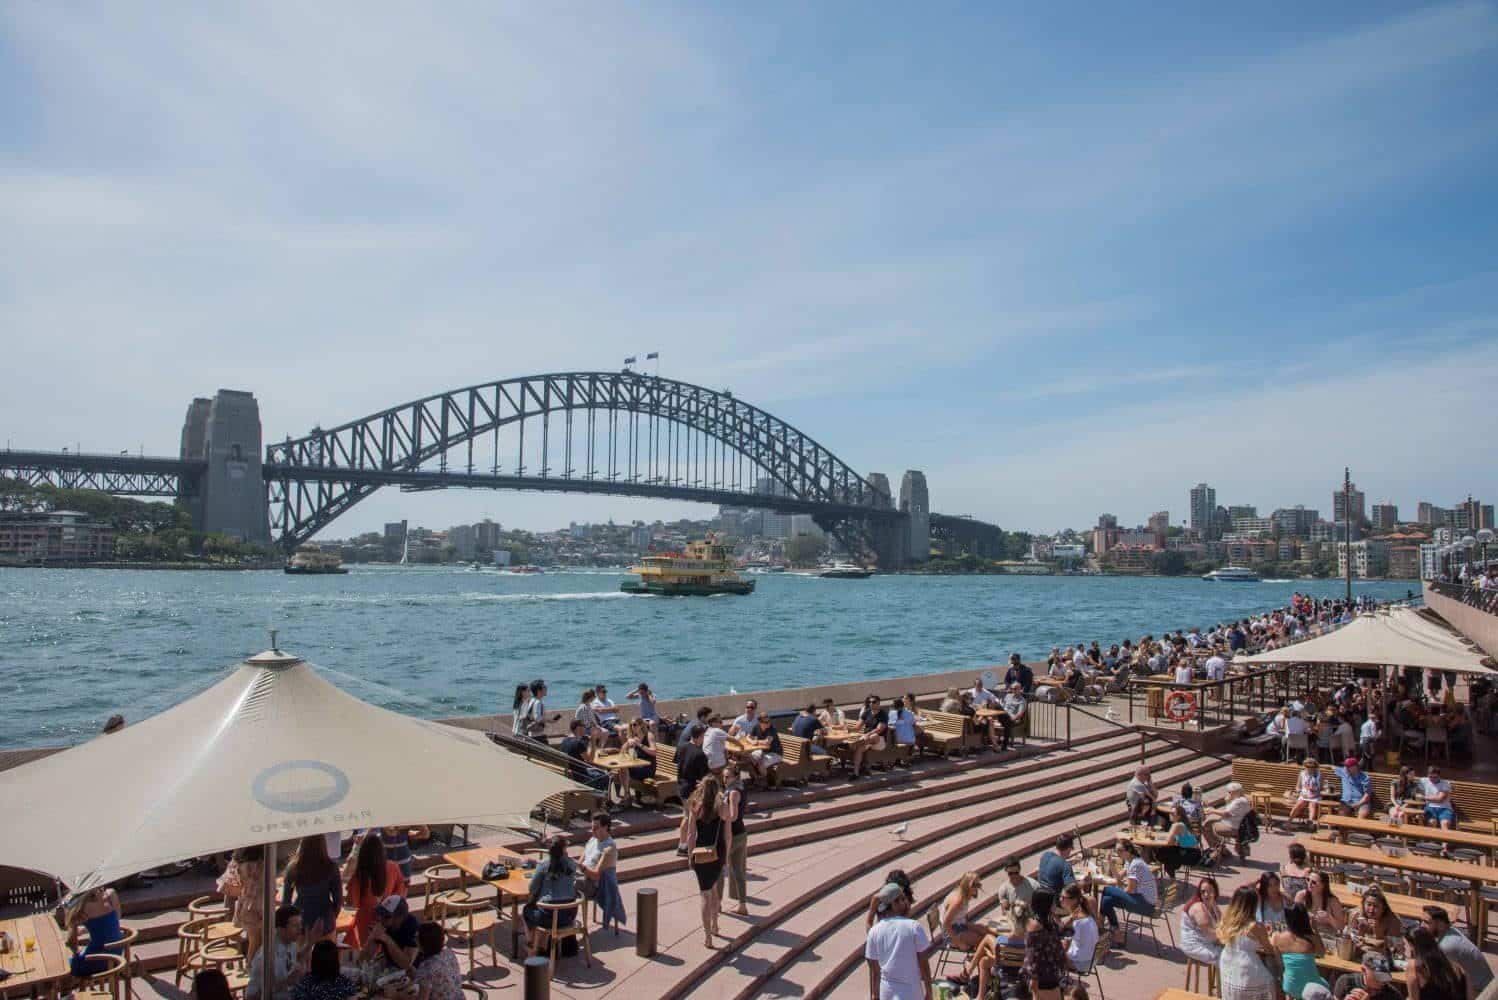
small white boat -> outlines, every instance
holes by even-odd
[[[1228,566],[1205,574],[1201,579],[1212,582],[1260,582],[1260,576],[1249,568]]]
[[[848,562],[837,562],[818,571],[816,575],[823,578],[844,579],[863,579],[872,576],[874,571]]]

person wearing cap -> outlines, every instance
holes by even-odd
[[[883,885],[870,900],[870,912],[876,919],[868,931],[864,952],[869,978],[871,1000],[931,1000],[929,956],[933,944],[925,926],[909,917],[909,902],[901,885],[890,882]]]
[[[420,922],[416,916],[411,913],[406,899],[398,895],[387,895],[376,908],[376,920],[372,925],[362,953],[365,957],[381,956],[391,965],[408,973],[412,971],[418,948],[418,933]]]
[[[1342,768],[1337,769],[1337,775],[1341,784],[1340,811],[1343,815],[1370,818],[1372,813],[1371,776],[1361,769],[1358,758],[1349,756],[1344,759]]]
[[[1336,1000],[1406,1000],[1405,991],[1392,985],[1392,968],[1386,956],[1376,951],[1368,951],[1363,956],[1359,971],[1341,974],[1336,981],[1333,991]]]

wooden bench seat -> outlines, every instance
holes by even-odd
[[[920,734],[918,749],[944,756],[951,756],[967,752],[979,746],[978,735],[972,726],[971,720],[961,714],[929,710],[920,714],[925,721]]]
[[[652,777],[645,779],[645,784],[654,794],[659,804],[663,805],[669,801],[681,801],[678,786],[678,777],[675,745],[664,743],[656,743],[656,772]]]
[[[1233,758],[1232,778],[1244,786],[1245,794],[1268,792],[1274,809],[1287,812],[1284,795],[1295,793],[1301,766],[1297,764],[1239,758]],[[1495,826],[1498,816],[1498,785],[1451,779],[1453,803],[1461,829],[1498,835]],[[1387,812],[1389,801],[1389,788],[1396,775],[1375,771],[1371,776],[1372,805],[1376,812]],[[1334,767],[1321,765],[1323,804],[1334,807],[1340,801],[1341,787]]]
[[[782,760],[773,771],[780,781],[798,784],[803,784],[815,776],[825,775],[830,771],[832,760],[831,756],[813,754],[810,741],[791,734],[782,733],[779,737],[782,748]]]
[[[606,808],[606,797],[604,793],[589,789],[574,789],[553,794],[542,800],[534,811],[542,814],[548,822],[561,826],[569,825],[573,817],[580,814],[590,815]],[[570,780],[573,776],[568,766],[551,760],[538,757],[530,761]]]

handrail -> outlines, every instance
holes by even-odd
[[[1432,590],[1444,597],[1456,601],[1485,613],[1498,615],[1498,590],[1485,590],[1475,587],[1432,580],[1425,582]]]
[[[1094,719],[1123,730],[1132,730],[1139,733],[1144,739],[1155,738],[1182,749],[1187,749],[1216,760],[1220,763],[1231,764],[1234,758],[1213,753],[1170,736],[1159,730],[1147,729],[1138,725],[1123,723],[1101,716],[1073,704],[1072,709]]]
[[[518,737],[499,731],[492,731],[487,734],[492,741],[506,749],[530,759],[544,760],[552,764],[566,768],[569,776],[581,767],[590,779],[608,775],[605,770],[573,757],[548,745],[523,737]]]

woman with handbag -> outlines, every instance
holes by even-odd
[[[717,934],[725,861],[731,846],[731,818],[728,814],[719,773],[713,772],[704,777],[692,794],[686,810],[686,822],[683,832],[683,843],[690,846],[689,864],[696,877],[701,899],[701,915],[706,948],[715,949],[714,938]]]

